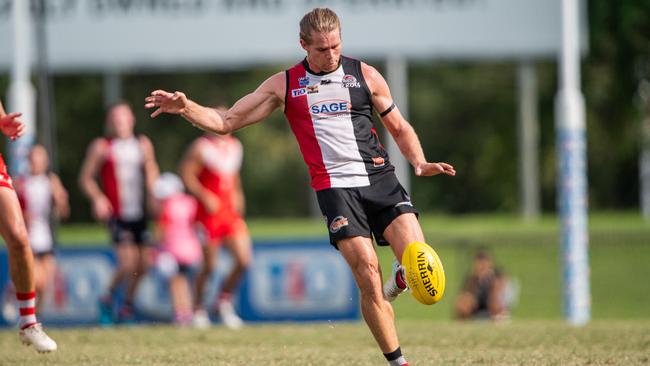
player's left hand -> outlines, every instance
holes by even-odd
[[[445,174],[451,176],[455,176],[456,172],[453,166],[447,163],[442,162],[434,163],[430,163],[426,162],[420,164],[415,167],[415,176],[431,176],[439,174]]]
[[[1,118],[0,119],[0,130],[4,135],[9,137],[11,140],[15,140],[21,136],[24,132],[24,124],[18,118],[23,114],[19,113],[10,113]]]

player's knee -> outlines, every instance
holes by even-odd
[[[7,232],[5,239],[10,250],[24,252],[30,250],[28,235],[27,231],[24,225],[13,225]]]
[[[249,257],[241,257],[243,258],[239,258],[236,263],[237,270],[244,271],[245,271],[250,267],[251,263],[251,258]]]
[[[376,287],[381,283],[380,278],[380,273],[379,266],[375,263],[365,262],[360,264],[354,269],[358,284],[359,289],[362,293],[371,294],[375,293]]]

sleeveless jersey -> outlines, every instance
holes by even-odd
[[[210,191],[216,194],[221,201],[221,206],[219,211],[229,210],[233,210],[231,198],[235,188],[236,178],[238,174],[242,163],[243,155],[243,149],[239,140],[232,136],[209,137],[205,136],[200,138],[200,155],[203,168],[199,174],[198,179],[203,186]],[[207,214],[201,206],[198,213],[201,218]]]
[[[50,220],[52,209],[53,196],[49,177],[44,173],[39,175],[30,175],[20,178],[20,190],[17,192],[24,211],[29,219],[27,222],[27,226],[31,247],[36,254],[49,251],[53,248],[53,241]]]
[[[340,66],[334,71],[329,73],[316,73],[310,70],[306,59],[286,71],[285,114],[295,135],[312,180],[311,185],[317,191],[330,188],[360,187],[370,185],[381,173],[394,170],[374,128],[372,117],[373,108],[369,89],[362,74],[360,61],[341,56]]]
[[[113,216],[119,219],[129,221],[136,221],[144,218],[144,154],[139,140],[136,136],[124,139],[113,138],[107,139],[107,150],[105,161],[101,169],[101,177],[105,194],[111,203],[114,211]]]
[[[6,187],[12,189],[13,189],[12,180],[10,176],[8,174],[6,165],[2,156],[2,154],[0,154],[0,187]]]

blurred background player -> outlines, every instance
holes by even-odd
[[[6,243],[8,252],[10,276],[15,287],[20,315],[18,325],[20,329],[19,335],[23,344],[32,345],[38,352],[48,352],[57,350],[57,345],[42,329],[41,324],[37,322],[35,307],[36,299],[34,276],[34,260],[20,206],[17,196],[13,188],[11,179],[7,172],[7,168],[0,153],[0,234]],[[0,101],[0,132],[12,140],[19,138],[23,134],[24,125],[19,119],[20,113],[6,114]]]
[[[153,193],[158,203],[158,217],[159,223],[158,227],[162,249],[157,258],[158,269],[169,281],[169,287],[174,313],[174,323],[181,326],[187,326],[192,324],[193,314],[193,307],[192,298],[188,276],[200,264],[202,252],[200,243],[196,234],[196,216],[198,204],[195,198],[185,193],[182,181],[178,176],[172,173],[163,173],[156,182]]]
[[[200,327],[209,326],[209,318],[205,309],[204,294],[206,285],[214,269],[217,251],[222,244],[229,248],[233,259],[233,267],[223,282],[216,307],[225,325],[235,330],[242,326],[242,321],[235,311],[232,300],[232,295],[251,261],[251,242],[246,224],[242,218],[245,204],[239,173],[243,156],[242,146],[238,139],[230,135],[219,136],[207,133],[193,142],[186,153],[180,167],[181,176],[189,192],[195,196],[200,203],[197,218],[203,227],[206,241],[203,254],[203,267],[197,278],[195,296],[195,326]]]
[[[40,311],[44,295],[51,286],[56,275],[56,262],[54,250],[55,241],[53,229],[50,224],[53,217],[64,219],[69,216],[70,210],[68,199],[68,194],[57,174],[49,171],[49,159],[46,149],[41,145],[34,145],[31,149],[29,155],[29,174],[16,180],[16,191],[23,209],[23,213],[35,262],[35,285],[37,297],[36,308]]]
[[[96,219],[108,225],[117,261],[117,266],[106,294],[101,297],[100,302],[101,323],[112,323],[113,313],[113,303],[122,284],[126,285],[124,300],[118,312],[118,320],[128,322],[134,319],[133,301],[138,282],[147,269],[148,247],[147,216],[145,212],[145,195],[149,196],[159,172],[152,143],[146,136],[134,134],[135,118],[131,108],[127,103],[121,102],[109,108],[106,120],[106,136],[97,138],[91,143],[82,166],[79,179],[81,189],[91,201],[93,213]],[[99,176],[102,183],[100,188],[95,179]]]
[[[475,254],[470,271],[465,278],[463,287],[457,299],[455,307],[456,317],[459,319],[468,319],[476,317],[488,318],[495,320],[500,320],[507,319],[508,315],[506,289],[507,291],[507,278],[500,270],[495,267],[492,257],[487,249],[481,247]]]

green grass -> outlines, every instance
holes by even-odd
[[[427,240],[439,253],[445,266],[447,277],[446,297],[434,307],[424,308],[411,298],[407,298],[396,304],[396,311],[408,319],[446,320],[452,316],[453,302],[471,258],[473,248],[480,245],[491,247],[498,264],[511,276],[516,278],[521,285],[520,300],[513,314],[517,319],[561,319],[561,288],[560,253],[558,238],[557,217],[547,215],[536,222],[525,222],[514,216],[490,214],[486,215],[447,216],[423,214],[421,221]],[[650,319],[650,264],[650,223],[643,220],[638,213],[624,212],[596,213],[589,218],[590,242],[592,312],[593,319]],[[306,219],[252,219],[249,223],[253,237],[259,239],[298,238],[327,238],[327,232],[322,220]],[[64,246],[106,245],[108,239],[104,228],[97,225],[68,225],[61,228],[59,237]],[[390,250],[379,247],[378,251],[384,271],[389,269],[392,258]]]
[[[381,365],[385,362],[364,323],[285,324],[273,325],[251,326],[237,332],[216,328],[204,331],[158,326],[104,329],[54,329],[49,332],[61,344],[58,353],[39,355],[32,350],[21,347],[14,331],[0,331],[0,364],[79,365],[339,365]],[[650,321],[599,321],[578,329],[559,322],[526,321],[509,324],[473,323],[401,320],[397,322],[402,348],[412,365],[646,365],[650,363]]]

